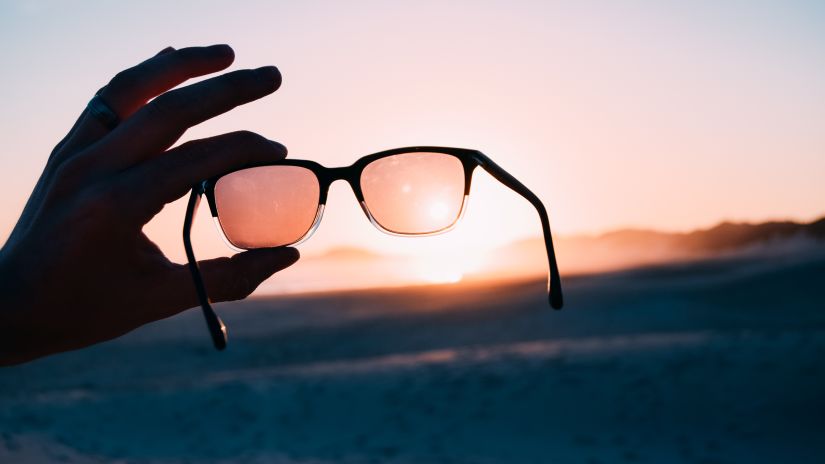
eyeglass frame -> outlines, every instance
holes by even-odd
[[[392,235],[416,237],[439,234],[451,230],[461,219],[470,191],[473,173],[477,167],[481,167],[497,180],[529,201],[535,208],[541,220],[549,268],[548,281],[548,299],[551,307],[558,310],[563,306],[562,286],[554,249],[547,211],[540,199],[523,184],[480,151],[461,148],[426,146],[414,146],[387,150],[362,157],[349,166],[329,168],[311,160],[285,159],[269,163],[254,163],[203,181],[193,187],[188,201],[183,228],[183,240],[189,269],[194,281],[195,288],[215,349],[222,350],[227,346],[228,338],[226,326],[213,309],[191,244],[191,230],[202,195],[206,197],[212,217],[219,218],[215,196],[215,186],[221,177],[241,170],[266,166],[296,166],[305,168],[313,172],[319,182],[320,190],[316,216],[310,229],[297,241],[282,246],[296,245],[308,239],[320,224],[330,185],[337,180],[344,180],[348,182],[369,220],[381,231]],[[372,162],[386,157],[409,153],[438,153],[454,156],[461,161],[464,172],[464,194],[459,215],[449,226],[435,231],[422,233],[401,233],[387,229],[374,218],[365,202],[360,182],[364,168]],[[229,242],[221,228],[224,239],[232,249],[241,250]]]

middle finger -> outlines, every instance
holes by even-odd
[[[191,78],[222,70],[229,66],[235,57],[232,49],[226,45],[216,45],[207,47],[191,47],[178,50],[168,47],[153,57],[133,67],[119,73],[104,87],[98,93],[101,98],[113,111],[121,121],[126,119],[151,99]],[[63,153],[71,153],[88,146],[110,132],[109,128],[85,111],[59,151]]]
[[[118,127],[109,135],[93,146],[85,156],[91,157],[91,164],[103,170],[121,170],[161,153],[177,141],[188,128],[226,112],[240,105],[256,100],[274,92],[281,84],[281,75],[273,65],[252,70],[244,70],[232,72],[165,93],[140,109],[130,118]]]

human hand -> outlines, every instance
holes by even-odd
[[[139,65],[118,74],[98,95],[117,113],[121,122],[112,130],[86,109],[65,138],[56,146],[18,222],[0,254],[0,364],[15,364],[53,353],[76,349],[120,336],[144,324],[174,315],[198,304],[188,267],[171,262],[141,230],[165,205],[183,196],[197,182],[250,164],[282,159],[287,155],[286,147],[251,132],[236,132],[189,142],[170,149],[188,128],[276,91],[282,80],[276,67],[234,71],[179,89],[169,90],[189,79],[226,69],[235,58],[229,45],[176,49],[168,48]],[[213,301],[245,299],[265,278],[297,261],[299,254],[293,247],[247,251],[231,257],[199,262]]]

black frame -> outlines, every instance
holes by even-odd
[[[452,225],[442,230],[424,234],[403,234],[386,229],[377,222],[369,212],[365,204],[360,181],[363,170],[371,162],[384,157],[407,153],[423,152],[448,154],[457,157],[464,167],[465,181],[464,197],[469,196],[473,172],[477,167],[481,167],[500,182],[526,199],[536,208],[541,221],[549,266],[548,287],[548,297],[550,305],[555,309],[561,309],[563,305],[561,281],[555,255],[547,211],[539,198],[519,181],[481,152],[477,150],[445,147],[416,146],[388,150],[362,157],[348,167],[327,168],[314,161],[293,159],[286,159],[271,163],[259,164],[250,164],[204,181],[193,187],[188,203],[183,230],[183,242],[196,291],[215,347],[219,350],[225,349],[227,342],[227,334],[226,327],[213,309],[192,248],[190,232],[196,211],[202,195],[206,197],[212,217],[217,219],[218,213],[215,198],[215,187],[218,180],[224,175],[244,169],[255,167],[273,165],[287,165],[304,167],[312,171],[316,176],[320,184],[319,207],[325,205],[330,185],[337,180],[344,180],[348,182],[371,222],[383,231],[393,234],[411,236],[436,234],[450,229]],[[313,231],[321,217],[316,217],[315,223],[303,240]],[[457,217],[453,225],[459,221]]]

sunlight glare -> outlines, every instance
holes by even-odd
[[[447,204],[443,201],[434,201],[430,206],[429,211],[430,217],[435,220],[441,220],[445,218],[449,212],[449,208]]]
[[[456,283],[462,281],[467,275],[478,271],[482,266],[484,258],[483,254],[455,250],[451,252],[436,252],[424,253],[414,257],[410,265],[411,278],[415,281],[438,284]]]
[[[457,283],[463,278],[463,274],[457,271],[446,269],[433,268],[422,272],[420,277],[424,282],[438,284]]]
[[[465,274],[461,271],[459,264],[454,263],[448,263],[444,262],[434,263],[432,259],[419,260],[413,267],[413,272],[418,280],[433,284],[453,284],[461,281]]]

